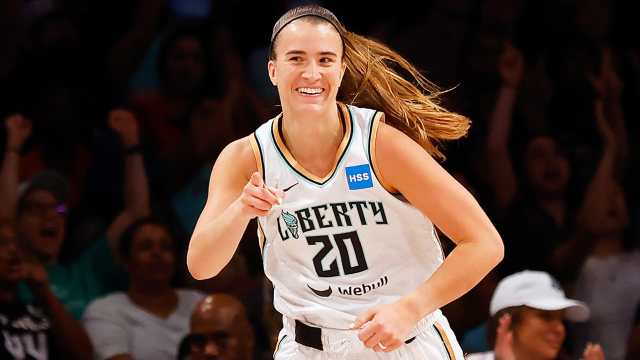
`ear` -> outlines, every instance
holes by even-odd
[[[268,65],[268,71],[269,77],[271,81],[274,86],[277,86],[276,70],[275,61],[273,60],[269,60]]]
[[[343,78],[346,71],[346,66],[347,68],[346,62],[342,61],[341,69],[340,80],[339,84],[341,85],[342,83]]]

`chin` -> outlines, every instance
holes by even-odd
[[[545,352],[544,349],[542,353],[544,359],[550,359],[548,360],[556,359],[560,351],[560,349],[551,348],[547,348]]]
[[[17,285],[21,280],[22,278],[20,274],[16,271],[8,270],[10,271],[5,272],[4,274],[4,278],[0,279],[0,283],[1,285],[2,283],[5,288]]]
[[[565,188],[564,184],[556,182],[544,182],[540,184],[539,188],[545,193],[560,193],[564,192]]]
[[[60,250],[60,246],[51,246],[54,244],[44,244],[40,246],[39,245],[37,252],[42,256],[48,259],[57,259]]]
[[[325,108],[326,104],[327,103],[323,100],[319,100],[313,99],[315,101],[306,100],[308,101],[298,101],[294,104],[294,108],[307,111],[317,111],[319,112]]]

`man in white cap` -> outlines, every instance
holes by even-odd
[[[561,351],[566,335],[566,331],[563,320],[580,322],[588,320],[590,313],[589,308],[582,302],[567,298],[559,283],[546,272],[525,270],[506,277],[496,287],[490,303],[490,319],[488,325],[488,342],[494,346],[494,351],[469,355],[466,360],[484,360],[563,359],[566,355]],[[583,360],[605,360],[604,354],[599,344],[588,344],[583,353]]]

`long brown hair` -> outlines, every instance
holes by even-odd
[[[454,140],[465,136],[470,126],[470,120],[464,116],[447,110],[438,104],[443,92],[427,79],[406,59],[382,43],[348,31],[331,12],[317,5],[305,5],[290,10],[281,17],[273,28],[270,58],[275,59],[275,43],[278,33],[288,24],[297,19],[314,22],[320,21],[331,24],[341,36],[343,43],[343,60],[346,64],[346,70],[337,99],[342,102],[383,111],[386,117],[386,123],[408,135],[434,157],[441,159],[445,158],[440,149],[444,140]]]

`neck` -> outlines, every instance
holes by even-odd
[[[172,296],[175,292],[173,288],[168,284],[148,283],[150,282],[138,281],[132,280],[128,292],[130,296],[142,299],[147,299],[147,298],[151,301],[155,299],[160,299],[165,297]]]
[[[25,249],[22,256],[26,261],[35,262],[44,266],[52,265],[57,263],[57,256],[51,255],[43,252],[33,251],[29,249]]]
[[[16,292],[16,286],[13,284],[1,284],[0,289],[0,303],[11,303],[15,301],[17,297]]]
[[[550,196],[541,198],[537,201],[538,205],[550,215],[554,220],[556,224],[561,225],[565,225],[566,215],[566,204],[563,198],[558,196]]]
[[[129,290],[128,295],[131,301],[139,307],[150,313],[163,318],[167,317],[175,311],[178,303],[178,297],[177,293],[174,289],[166,287],[150,293],[148,290],[142,291],[138,288],[132,286]]]
[[[623,242],[621,234],[612,234],[603,236],[595,243],[592,253],[595,257],[606,257],[624,252]]]
[[[162,94],[169,98],[170,99],[174,102],[179,103],[185,102],[192,98],[191,94],[187,94],[177,89],[172,88],[167,86],[166,86],[161,89]]]
[[[515,359],[520,360],[546,360],[542,357],[538,354],[534,353],[528,350],[522,349],[516,346],[515,346],[513,350],[514,350]]]
[[[294,156],[299,161],[312,158],[324,158],[328,157],[332,158],[335,154],[343,136],[343,131],[337,106],[330,106],[324,111],[310,116],[308,113],[298,112],[283,106],[282,126],[284,139],[289,150]]]

